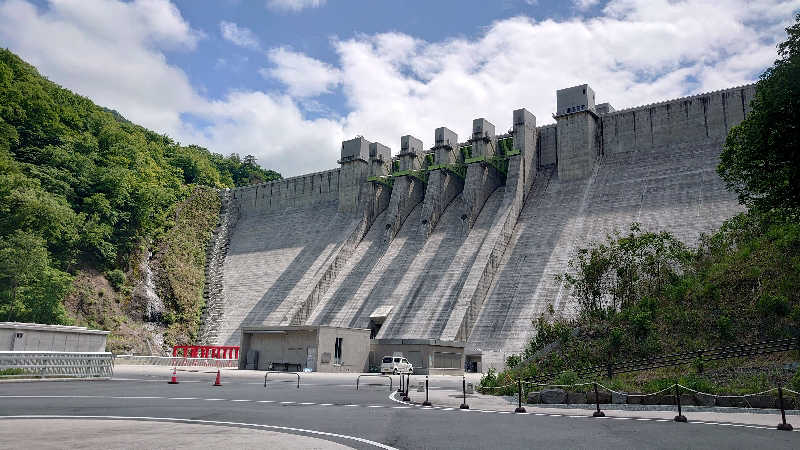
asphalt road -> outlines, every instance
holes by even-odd
[[[0,416],[54,416],[89,416],[94,420],[108,417],[158,420],[218,426],[222,434],[229,427],[258,429],[262,425],[285,433],[318,438],[356,448],[376,448],[376,444],[406,449],[433,448],[632,448],[800,448],[800,433],[741,427],[661,421],[618,420],[563,416],[516,415],[452,409],[425,409],[399,404],[390,399],[388,387],[376,384],[384,380],[366,379],[358,391],[354,389],[355,375],[337,376],[303,382],[299,390],[289,375],[276,376],[267,389],[263,388],[263,378],[237,376],[234,380],[223,379],[223,387],[212,387],[213,374],[181,372],[179,385],[167,385],[163,367],[153,376],[117,371],[113,381],[67,382],[0,383]],[[25,443],[0,440],[0,448],[24,447]],[[164,447],[186,445],[170,441],[169,434],[164,437]],[[453,378],[452,385],[460,384],[460,378]],[[195,446],[205,445],[199,436]]]

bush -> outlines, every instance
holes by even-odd
[[[757,307],[760,313],[764,316],[776,315],[780,317],[784,317],[788,315],[790,311],[790,306],[789,301],[785,296],[768,294],[764,294],[757,300]]]
[[[105,275],[108,280],[112,286],[118,292],[126,282],[126,275],[122,270],[118,269],[112,269],[114,270],[107,271]]]

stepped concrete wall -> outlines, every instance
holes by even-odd
[[[422,219],[421,224],[427,237],[432,233],[444,211],[456,196],[462,193],[464,186],[464,180],[450,171],[440,169],[431,171],[429,173],[422,213]]]
[[[430,171],[426,182],[411,176],[392,177],[392,186],[365,180],[385,166],[363,156],[342,158],[341,168],[230,191],[230,205],[239,221],[228,222],[229,244],[214,243],[209,272],[207,320],[217,330],[206,333],[214,343],[237,343],[240,325],[325,325],[372,329],[378,338],[466,341],[468,353],[484,353],[486,368],[492,357],[522,350],[534,331],[530,322],[552,308],[565,313],[572,311],[568,293],[554,278],[566,270],[574,248],[602,238],[615,228],[624,229],[636,220],[648,229],[670,231],[687,243],[694,243],[702,232],[710,232],[741,209],[715,172],[722,144],[729,129],[745,118],[755,89],[750,85],[602,114],[589,110],[555,116],[558,123],[537,128],[534,115],[524,109],[513,112],[513,148],[520,153],[507,156],[507,174],[484,162],[468,163],[464,180],[446,170]],[[478,118],[473,124],[473,156],[493,155],[497,148],[493,125]]]
[[[409,176],[395,177],[389,204],[387,210],[387,221],[385,227],[385,241],[390,242],[397,234],[410,213],[421,203],[425,195],[425,183],[415,177]]]

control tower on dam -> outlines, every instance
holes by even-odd
[[[434,129],[432,146],[425,146],[422,138],[408,135],[400,138],[400,151],[393,156],[388,146],[359,137],[343,142],[337,169],[222,192],[224,203],[220,225],[211,242],[202,338],[210,344],[239,344],[241,326],[326,326],[370,329],[372,353],[406,348],[413,363],[419,346],[455,345],[462,349],[461,364],[475,362],[480,369],[502,366],[506,355],[521,351],[534,332],[532,321],[551,307],[568,315],[572,310],[569,294],[554,276],[565,271],[575,246],[603,239],[608,232],[639,222],[647,229],[669,231],[690,244],[742,209],[715,172],[726,133],[746,116],[756,86],[749,85],[616,111],[609,103],[595,104],[595,93],[587,84],[557,91],[556,124],[537,127],[535,115],[523,108],[512,112],[512,129],[500,134],[486,118],[474,119],[471,134],[462,141],[448,127]],[[429,361],[418,361],[414,366],[435,367],[433,350]]]

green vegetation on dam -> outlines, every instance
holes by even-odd
[[[143,281],[150,281],[164,306],[155,311],[167,328],[166,342],[193,342],[202,308],[206,241],[216,224],[220,203],[216,188],[243,186],[281,178],[278,173],[258,167],[253,157],[223,156],[196,146],[184,146],[124,119],[119,113],[97,106],[89,100],[52,83],[10,51],[0,49],[0,320],[57,324],[81,324],[113,330],[110,350],[158,351],[143,323],[147,297]],[[149,265],[154,266],[154,273],[146,280]]]

